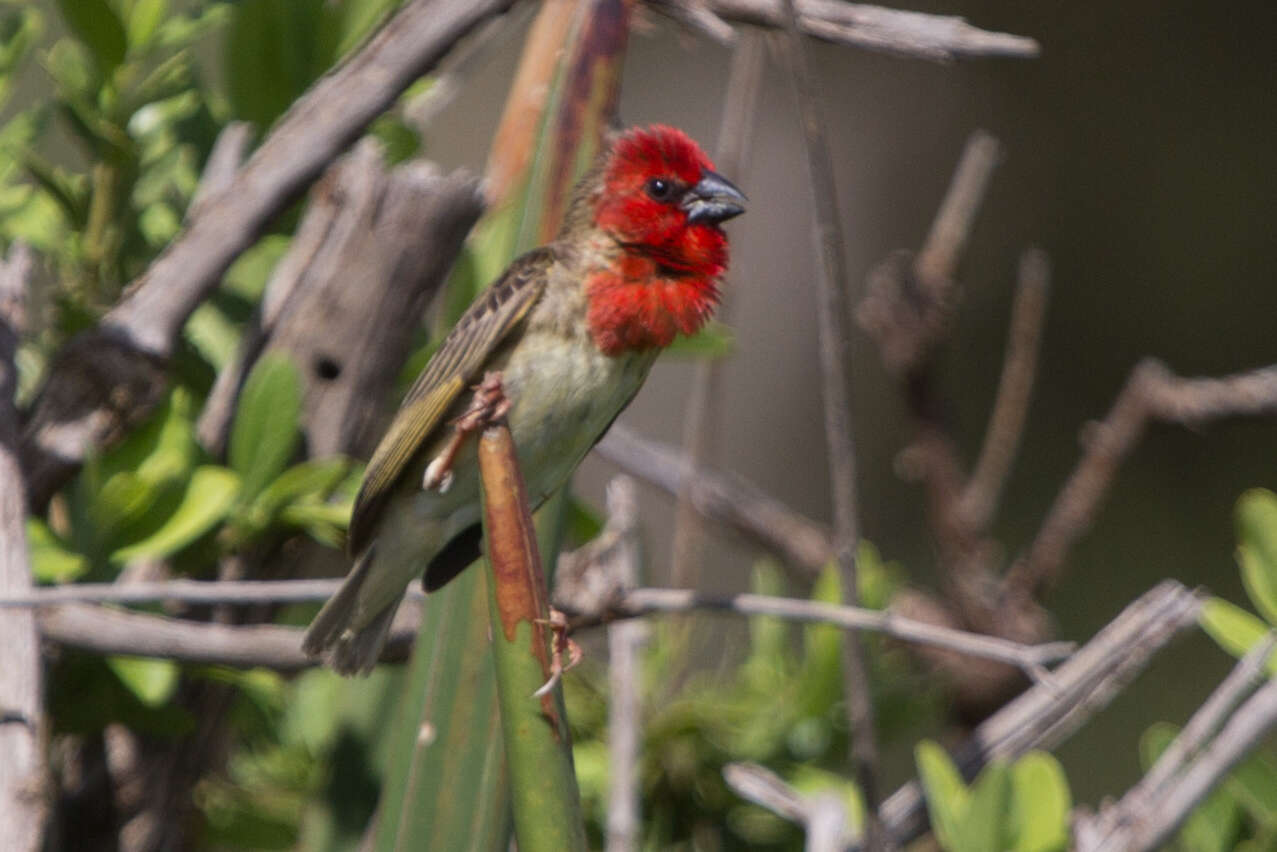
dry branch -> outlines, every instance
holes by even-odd
[[[35,403],[22,438],[21,454],[30,504],[40,508],[74,471],[90,448],[107,443],[150,411],[165,386],[164,366],[190,313],[212,291],[231,262],[254,241],[267,222],[294,198],[410,84],[433,67],[452,45],[478,25],[512,5],[510,0],[418,0],[405,6],[347,62],[321,79],[289,109],[224,192],[210,198],[184,231],[130,288],[127,296],[105,316],[99,326],[66,346],[53,363],[48,380]]]
[[[629,474],[672,495],[679,495],[685,488],[692,506],[705,518],[728,527],[779,558],[787,565],[798,567],[806,578],[814,577],[832,559],[832,541],[827,528],[801,515],[736,475],[690,464],[686,457],[673,447],[639,435],[618,422],[595,447],[599,454]]]
[[[849,834],[848,818],[842,794],[830,791],[807,795],[800,793],[769,769],[754,763],[735,763],[724,766],[723,777],[728,786],[740,796],[782,817],[803,827],[807,835],[805,849],[809,852],[831,852],[844,849],[856,841]]]
[[[269,667],[272,651],[253,648],[255,626],[217,626],[194,622],[91,606],[86,603],[139,604],[161,602],[208,605],[253,605],[323,601],[336,591],[338,580],[220,582],[177,580],[164,582],[121,584],[75,584],[34,590],[0,599],[0,608],[37,608],[47,639],[103,652],[191,659],[187,654],[205,654],[197,659],[206,662],[237,657],[250,657]],[[576,588],[584,591],[566,599],[561,582],[554,602],[570,614],[569,629],[577,630],[650,614],[707,610],[750,616],[766,616],[879,632],[903,641],[929,644],[1019,667],[1047,682],[1040,668],[1068,656],[1074,646],[1066,641],[1026,647],[999,638],[945,628],[881,611],[798,599],[748,594],[720,597],[679,589],[598,587],[596,583],[576,577]],[[609,563],[625,557],[626,541],[621,540],[596,557]],[[282,644],[288,635],[295,646],[300,642],[301,630],[269,626]],[[185,628],[194,637],[218,637],[216,642],[192,638],[190,642],[175,640]],[[293,668],[293,648],[279,658],[281,668]],[[408,589],[408,600],[422,600],[424,594],[416,587]],[[125,622],[114,617],[129,615]],[[111,624],[127,625],[116,630]]]
[[[1195,625],[1201,599],[1180,584],[1168,579],[1137,599],[1067,661],[1052,672],[1052,686],[1035,685],[979,725],[972,736],[954,752],[955,763],[969,780],[992,759],[1014,760],[1032,748],[1053,749],[1104,706],[1147,666],[1153,655],[1181,631]],[[926,831],[926,809],[919,783],[910,782],[884,801],[878,814],[892,837],[902,845]]]
[[[766,67],[765,43],[760,33],[747,32],[733,51],[716,149],[716,169],[743,183],[743,167],[748,158],[753,123]],[[700,359],[694,366],[684,415],[683,450],[688,463],[694,467],[701,467],[707,460],[712,439],[719,429],[721,365],[720,359]],[[695,587],[703,549],[703,528],[689,492],[691,481],[684,480],[677,497],[671,553],[671,573],[673,586]],[[726,298],[720,303],[717,313],[719,320],[726,322],[731,302]],[[729,296],[733,293],[729,282],[723,291]]]
[[[35,617],[31,611],[0,612],[0,652],[5,657],[0,667],[0,769],[0,820],[7,848],[18,852],[38,852],[43,846],[48,808],[46,738],[39,639]],[[24,328],[27,292],[35,257],[23,243],[14,243],[0,266],[0,594],[24,594],[32,588],[26,541],[22,475],[17,454],[18,416],[13,402],[18,383],[14,359],[20,334]]]
[[[1236,759],[1220,761],[1220,748],[1233,755],[1239,744],[1224,742],[1222,735],[1212,741],[1227,721],[1234,731],[1252,729],[1245,726],[1239,730],[1228,718],[1234,709],[1265,681],[1265,668],[1277,639],[1277,635],[1271,634],[1250,650],[1198,710],[1145,776],[1114,805],[1104,807],[1097,816],[1080,816],[1074,825],[1077,849],[1087,852],[1135,852],[1160,846],[1249,747],[1248,742]],[[1249,724],[1270,725],[1277,721],[1274,711],[1265,700],[1246,711],[1256,716]],[[1200,756],[1208,762],[1209,770],[1205,773],[1192,761]],[[1242,718],[1242,711],[1238,711],[1233,720]]]
[[[1085,429],[1083,455],[1054,502],[1027,553],[1008,573],[1007,586],[1014,593],[1032,595],[1057,580],[1070,547],[1089,527],[1121,463],[1140,441],[1150,421],[1172,423],[1196,428],[1216,420],[1233,417],[1277,414],[1277,365],[1219,378],[1180,378],[1159,362],[1148,358],[1136,367],[1104,420]]]
[[[831,0],[802,0],[796,3],[799,27],[804,34],[839,44],[854,46],[901,56],[943,61],[969,57],[989,57],[1034,58],[1041,52],[1037,42],[1031,38],[982,30],[968,24],[960,17],[934,15]],[[744,23],[777,28],[785,28],[784,5],[787,0],[706,0],[705,6],[718,17]]]
[[[825,433],[828,450],[834,521],[834,557],[839,567],[842,602],[852,606],[858,603],[857,553],[859,545],[855,444],[851,416],[848,368],[850,336],[847,321],[847,289],[849,280],[832,163],[817,84],[809,66],[793,0],[784,0],[785,35],[779,43],[789,71],[800,120],[813,206],[816,249],[820,264],[817,276],[818,302],[817,310]],[[851,735],[850,755],[868,814],[865,836],[865,846],[871,852],[881,849],[876,817],[879,792],[877,785],[878,752],[867,662],[858,634],[852,629],[843,635],[843,689]]]

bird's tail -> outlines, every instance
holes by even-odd
[[[322,657],[327,664],[340,674],[348,676],[369,674],[378,661],[387,638],[392,621],[402,599],[402,594],[393,600],[362,626],[357,626],[355,620],[359,609],[361,589],[369,574],[373,561],[373,549],[369,548],[359,559],[336,594],[327,602],[309,626],[302,642],[302,651],[312,657]]]

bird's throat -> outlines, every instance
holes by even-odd
[[[610,269],[593,273],[586,280],[588,307],[588,326],[595,345],[606,354],[614,356],[627,352],[668,346],[679,333],[690,335],[699,330],[710,317],[719,297],[716,278],[664,268],[650,257],[626,254]]]

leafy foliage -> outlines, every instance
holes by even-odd
[[[1030,752],[1011,765],[1001,762],[990,763],[969,787],[944,749],[933,741],[922,741],[914,751],[936,840],[948,852],[1049,852],[1067,848],[1070,837],[1069,825],[1071,797],[1067,781],[1058,762],[1048,752]]]

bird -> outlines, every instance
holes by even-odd
[[[728,262],[728,240],[720,225],[745,211],[746,195],[717,172],[702,148],[682,130],[658,124],[613,133],[571,194],[561,228],[552,242],[519,256],[466,310],[413,384],[368,463],[347,529],[347,550],[354,564],[340,587],[317,614],[303,638],[303,651],[345,675],[365,675],[376,665],[395,613],[411,580],[420,575],[427,593],[438,590],[481,555],[481,505],[475,443],[453,428],[472,402],[468,390],[486,375],[498,373],[508,422],[532,509],[560,488],[639,390],[659,352],[681,335],[695,334],[713,315]]]

